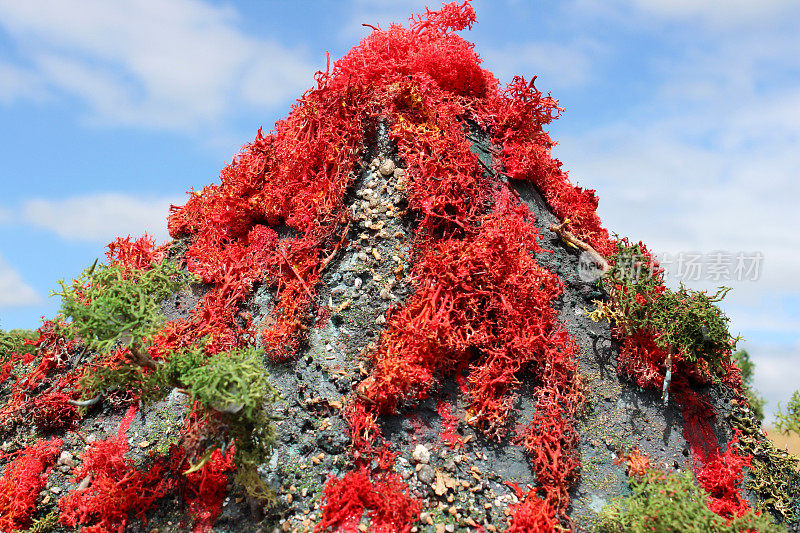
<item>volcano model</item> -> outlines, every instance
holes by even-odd
[[[376,30],[325,71],[267,136],[260,132],[221,173],[221,181],[192,194],[168,216],[172,242],[157,247],[148,237],[113,241],[106,258],[61,287],[62,311],[28,339],[7,337],[0,353],[0,412],[3,476],[0,480],[0,531],[437,531],[780,531],[799,527],[800,481],[796,459],[768,443],[748,406],[740,372],[731,359],[735,343],[715,302],[725,295],[666,288],[662,271],[645,246],[609,236],[596,214],[596,195],[573,184],[551,153],[554,143],[544,129],[561,111],[556,101],[519,76],[503,87],[458,32],[471,27],[476,17],[466,1],[412,17],[410,26]]]

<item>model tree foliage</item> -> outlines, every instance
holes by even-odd
[[[790,401],[786,406],[786,412],[783,411],[783,407],[779,404],[778,410],[776,414],[776,428],[783,433],[788,435],[791,432],[800,435],[800,391],[795,391]]]
[[[188,273],[181,272],[179,266],[169,261],[162,261],[147,269],[130,268],[121,263],[94,265],[87,269],[69,285],[60,280],[61,290],[52,293],[62,298],[61,313],[73,320],[65,328],[64,335],[69,338],[80,338],[87,347],[101,353],[110,352],[113,347],[130,348],[132,356],[144,362],[148,359],[142,343],[157,331],[164,319],[159,306],[160,302],[193,279]]]
[[[722,287],[713,295],[687,288],[682,285],[677,291],[664,287],[663,274],[641,244],[630,245],[623,240],[617,242],[617,253],[610,258],[611,267],[603,279],[604,286],[612,296],[615,309],[614,318],[630,335],[642,330],[655,333],[656,343],[663,349],[680,355],[689,363],[705,363],[713,374],[724,374],[723,363],[728,359],[737,339],[731,337],[728,328],[729,319],[715,304],[723,299],[730,289]]]

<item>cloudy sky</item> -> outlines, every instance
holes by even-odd
[[[515,74],[538,75],[537,87],[551,92],[567,110],[550,132],[561,143],[556,152],[576,182],[599,191],[601,216],[610,230],[645,242],[672,262],[672,284],[679,277],[696,288],[734,287],[723,305],[757,365],[757,388],[768,398],[770,411],[800,385],[800,197],[800,9],[792,0],[646,0],[474,1],[479,24],[464,36],[474,42],[487,67],[506,82]],[[104,245],[118,235],[149,233],[167,239],[165,220],[169,203],[183,203],[185,191],[206,185],[262,124],[268,131],[325,65],[325,51],[337,59],[367,33],[360,23],[386,26],[394,20],[405,24],[410,13],[424,10],[425,0],[274,1],[130,0],[0,0],[0,328],[37,327],[40,316],[52,316],[59,302],[48,296],[60,277],[71,278],[103,253]]]

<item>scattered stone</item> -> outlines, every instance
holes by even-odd
[[[74,456],[71,452],[64,450],[66,451],[62,451],[57,461],[57,464],[66,466],[70,468],[75,468]]]
[[[386,177],[390,176],[394,173],[395,169],[395,165],[394,161],[390,159],[386,159],[380,165],[379,170],[382,175]]]
[[[427,464],[423,464],[417,472],[417,477],[419,481],[426,485],[430,485],[433,483],[435,476],[435,471],[431,466]]]
[[[430,460],[430,452],[423,444],[418,444],[415,448],[412,454],[412,458],[414,462],[419,463],[427,464]]]

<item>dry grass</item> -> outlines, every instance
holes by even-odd
[[[779,432],[772,428],[766,427],[765,431],[770,440],[780,449],[787,449],[792,454],[800,458],[800,435],[793,433],[787,436]]]

